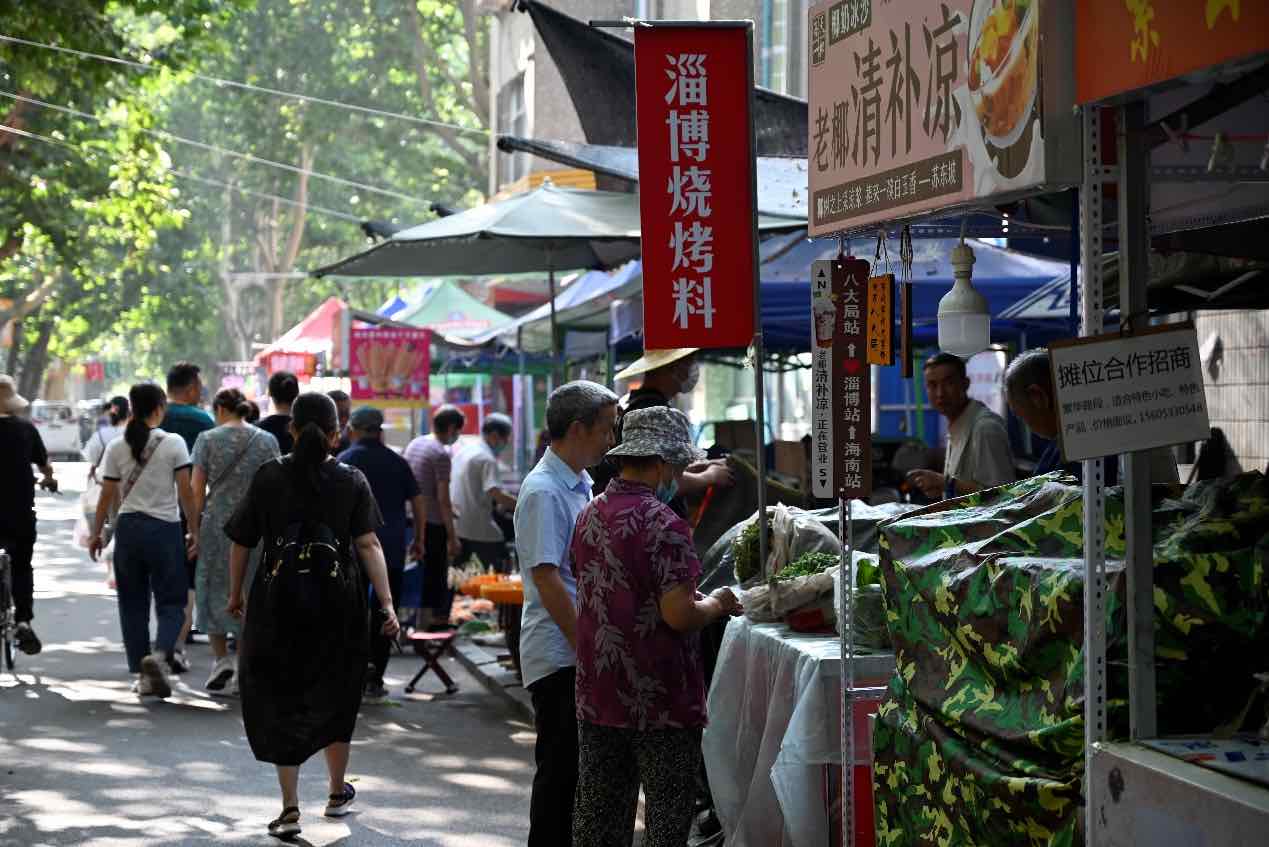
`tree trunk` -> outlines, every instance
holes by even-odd
[[[53,321],[47,319],[40,322],[36,342],[25,358],[19,380],[18,392],[29,399],[41,397],[43,379],[48,362],[48,349],[54,326]]]
[[[433,86],[429,73],[430,57],[429,57],[420,22],[420,13],[417,0],[402,0],[402,13],[407,24],[421,101],[426,105],[434,102]],[[432,131],[474,171],[480,171],[480,155],[471,148],[453,128],[437,124],[431,127]],[[475,113],[482,116],[488,112],[487,102],[483,107],[472,106]]]
[[[21,318],[14,318],[12,325],[12,343],[8,352],[6,371],[9,375],[13,375],[17,373],[18,369],[20,350],[23,337],[23,322]]]
[[[302,172],[298,175],[291,224],[284,244],[279,251],[276,239],[281,212],[277,200],[273,202],[272,212],[267,229],[267,261],[265,270],[277,274],[290,273],[293,269],[303,242],[307,213],[308,182],[315,152],[310,142],[302,145],[300,165]],[[271,333],[274,340],[283,333],[285,319],[285,296],[289,281],[285,276],[279,276],[271,279]]]
[[[241,293],[244,287],[231,272],[232,217],[233,211],[233,182],[226,186],[224,197],[225,210],[221,225],[220,280],[224,300],[222,304],[222,321],[238,361],[245,361],[251,359],[251,338],[241,315]]]

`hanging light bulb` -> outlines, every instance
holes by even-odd
[[[953,248],[951,255],[954,277],[953,287],[940,301],[938,309],[938,341],[941,350],[963,358],[967,358],[987,348],[990,343],[990,325],[991,317],[986,298],[973,287],[971,281],[972,269],[975,259],[973,251],[964,241],[962,236],[961,242]]]

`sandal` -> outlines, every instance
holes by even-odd
[[[268,834],[281,839],[289,839],[299,835],[302,829],[299,824],[300,812],[298,807],[291,806],[283,809],[279,817],[268,824]]]
[[[341,793],[329,795],[329,800],[325,810],[325,817],[343,817],[351,812],[356,795],[355,788],[349,783],[345,783]]]

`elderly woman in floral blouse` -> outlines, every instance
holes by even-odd
[[[620,474],[580,514],[570,550],[577,580],[576,695],[579,726],[579,775],[574,818],[573,847],[605,847],[631,843],[640,784],[645,792],[646,847],[682,847],[689,834],[700,753],[701,730],[706,723],[705,687],[697,632],[711,622],[741,612],[736,597],[725,587],[704,598],[695,591],[702,571],[687,523],[666,505],[676,493],[678,479],[685,467],[703,457],[692,443],[688,419],[676,409],[658,407],[628,412],[623,421],[624,442],[607,454],[620,465]]]

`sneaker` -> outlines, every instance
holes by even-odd
[[[370,704],[374,705],[386,702],[389,696],[389,692],[381,681],[372,679],[367,681],[363,693],[362,703],[366,704]]]
[[[37,636],[28,622],[19,622],[16,627],[15,636],[18,648],[24,653],[28,655],[35,655],[40,653],[42,649],[42,644],[40,640]]]
[[[139,693],[143,696],[154,696],[162,699],[171,696],[172,691],[170,681],[162,663],[159,658],[153,655],[148,655],[142,659],[141,664]]]
[[[289,839],[297,836],[302,832],[299,824],[300,812],[297,807],[286,807],[279,817],[268,824],[268,835],[282,839]]]
[[[185,657],[184,653],[178,650],[167,656],[165,660],[168,672],[175,675],[180,675],[190,670],[191,666]]]
[[[229,683],[235,675],[235,662],[230,656],[216,659],[205,685],[206,690],[215,693],[223,693]]]
[[[345,783],[342,791],[338,794],[330,794],[325,811],[325,817],[342,817],[353,811],[353,806],[356,795],[354,787],[349,783]]]

